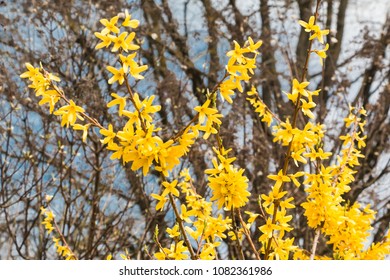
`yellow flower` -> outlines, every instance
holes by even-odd
[[[274,133],[275,137],[273,140],[274,142],[278,141],[282,141],[283,145],[286,146],[292,141],[294,136],[297,132],[297,129],[293,129],[291,124],[289,121],[289,119],[287,119],[286,122],[282,122],[279,127],[283,127],[278,129],[275,134]]]
[[[273,204],[275,200],[279,200],[285,196],[287,192],[285,191],[280,192],[280,187],[276,186],[273,186],[271,190],[268,194],[268,197],[265,193],[260,196],[263,201],[262,205],[264,208],[268,208],[269,206],[273,206]]]
[[[195,212],[194,210],[190,210],[188,211],[186,206],[187,205],[183,204],[181,206],[181,212],[180,216],[185,222],[190,223],[191,223],[191,219],[188,217],[195,216]]]
[[[244,169],[237,170],[236,168],[231,167],[228,171],[224,169],[220,172],[212,176],[209,176],[209,187],[213,190],[213,195],[211,201],[217,200],[218,208],[225,206],[227,209],[243,207],[248,202],[248,198],[250,194],[247,190],[248,186],[247,184],[248,180],[246,176],[243,176]]]
[[[312,16],[308,19],[310,20],[307,22],[300,20],[298,21],[300,25],[304,27],[305,28],[305,32],[310,32],[314,30],[315,23],[314,25],[315,18],[316,17]]]
[[[168,257],[175,260],[183,260],[188,258],[188,255],[184,253],[188,252],[188,248],[184,245],[183,246],[184,241],[180,241],[176,244],[171,244],[171,248],[170,249],[171,253],[168,254]]]
[[[110,101],[107,105],[108,108],[113,107],[111,106],[119,105],[119,116],[121,116],[126,105],[126,97],[122,97],[115,93],[111,93],[111,96],[114,97],[114,100]]]
[[[247,48],[250,52],[252,52],[256,54],[258,54],[257,49],[260,48],[263,42],[260,40],[256,43],[255,44],[251,37],[248,37],[248,41],[249,45]]]
[[[197,106],[193,109],[199,113],[198,121],[199,119],[199,124],[203,124],[206,118],[209,115],[217,113],[218,111],[217,109],[209,108],[209,107],[211,100],[209,99],[201,106]]]
[[[326,52],[329,48],[329,44],[327,43],[324,49],[320,50],[313,50],[313,52],[314,52],[319,56],[320,60],[320,64],[323,65],[323,58],[324,60],[327,56]]]
[[[64,106],[60,108],[56,111],[55,110],[54,115],[58,115],[62,116],[62,119],[61,126],[69,126],[69,124],[73,126],[75,123],[77,119],[83,120],[83,118],[77,113],[83,113],[84,111],[85,110],[81,107],[77,106],[76,105],[73,101],[74,100],[70,100],[68,105]]]
[[[147,70],[149,66],[145,65],[138,66],[138,63],[137,65],[131,68],[130,69],[130,73],[133,78],[138,79],[144,79],[144,76],[140,75],[140,73]]]
[[[321,30],[319,26],[315,25],[314,26],[312,31],[314,32],[309,39],[309,40],[313,40],[313,39],[317,38],[319,42],[323,44],[324,43],[323,36],[329,34],[329,30],[328,29],[324,30]]]
[[[289,177],[283,174],[283,170],[280,170],[277,175],[273,175],[273,174],[266,176],[270,179],[276,181],[274,185],[274,188],[278,188],[285,182],[289,182],[292,180]]]
[[[25,65],[28,70],[20,75],[21,78],[28,78],[30,79],[40,74],[40,70],[39,68],[35,68],[29,63],[25,63]]]
[[[113,127],[112,124],[109,124],[108,129],[100,129],[100,134],[106,137],[102,140],[101,139],[101,143],[106,144],[110,142],[112,142],[116,135],[117,134],[113,131]]]
[[[116,25],[117,22],[119,17],[118,16],[114,16],[116,17],[111,18],[109,22],[107,19],[102,19],[101,18],[100,23],[104,25],[105,27],[101,32],[101,34],[105,35],[111,32],[114,33],[119,33],[119,29]]]
[[[259,227],[259,229],[263,234],[259,239],[261,240],[259,241],[264,241],[265,237],[267,239],[270,239],[273,235],[273,231],[275,230],[279,230],[280,228],[281,227],[272,223],[272,218],[268,217],[266,223],[262,226]]]
[[[165,188],[162,194],[163,197],[170,193],[175,196],[179,196],[179,192],[177,188],[176,187],[178,182],[179,181],[175,180],[170,183],[166,181],[161,184],[165,187]]]
[[[229,51],[226,55],[229,57],[231,57],[229,60],[228,65],[232,65],[237,61],[238,63],[242,63],[246,60],[245,59],[243,55],[243,54],[245,51],[245,50],[241,48],[239,44],[234,40],[234,44],[235,46],[234,50]]]
[[[292,94],[293,96],[297,95],[298,97],[297,93],[298,93],[302,96],[308,97],[308,93],[306,89],[306,87],[310,84],[309,82],[305,82],[299,83],[300,82],[296,79],[294,79],[293,82],[293,87]]]
[[[298,168],[298,161],[303,163],[304,164],[308,163],[307,162],[307,161],[303,156],[302,158],[302,154],[305,150],[305,148],[304,148],[300,149],[301,150],[291,152],[291,157],[294,161],[295,164]]]
[[[290,202],[294,200],[294,198],[292,197],[289,198],[284,200],[280,202],[280,207],[283,209],[291,209],[295,208],[295,205],[291,204]],[[280,220],[279,221],[280,223]]]
[[[56,104],[60,99],[60,96],[57,91],[53,90],[47,90],[49,91],[44,91],[42,94],[42,98],[39,103],[39,105],[44,105],[42,104],[48,103],[50,107],[50,113],[52,113]]]
[[[95,49],[100,49],[106,47],[108,47],[112,42],[112,40],[108,35],[97,32],[95,32],[94,35],[102,41],[100,43],[96,45]]]
[[[156,210],[161,210],[161,212],[165,204],[168,200],[168,198],[164,196],[155,194],[151,194],[152,197],[158,201],[158,203],[156,205]]]
[[[245,213],[249,215],[248,224],[252,224],[256,219],[259,215],[260,214],[256,214],[254,213],[249,211],[245,211]]]
[[[202,248],[202,250],[199,256],[201,260],[211,260],[215,259],[216,254],[215,249],[217,247],[222,243],[218,242],[215,242],[213,243],[205,243]]]
[[[231,97],[229,96],[234,95],[234,91],[237,87],[236,83],[235,83],[233,78],[230,78],[230,79],[223,81],[219,87],[219,89],[222,99],[228,101],[231,105],[233,102],[233,101]]]
[[[88,134],[88,130],[90,126],[90,124],[85,125],[75,124],[73,127],[73,129],[78,130],[82,130],[83,132],[82,137],[82,141],[85,142],[86,142],[86,139]]]
[[[123,50],[127,50],[128,48],[128,46],[125,40],[126,37],[128,33],[126,32],[124,32],[117,36],[109,35],[108,35],[111,40],[112,41],[114,45],[111,51],[113,52],[117,52],[121,47]]]
[[[169,237],[173,238],[181,236],[180,235],[179,226],[178,224],[174,224],[176,225],[171,229],[172,228],[167,228],[166,231],[168,233]]]
[[[131,20],[131,15],[129,14],[127,10],[125,10],[125,19],[122,23],[122,26],[129,27],[134,29],[138,27],[139,25],[139,21],[135,19]]]
[[[140,46],[132,43],[133,39],[134,41],[135,36],[135,32],[132,32],[126,37],[125,42],[127,46],[126,50],[124,47],[124,51],[128,52],[130,50],[136,50],[140,48]]]
[[[128,72],[129,68],[136,67],[138,66],[134,59],[137,53],[135,52],[131,54],[130,54],[127,56],[125,56],[121,54],[119,54],[120,59],[122,63],[125,74],[126,73]]]
[[[313,102],[308,102],[302,98],[301,99],[302,105],[301,109],[303,113],[307,116],[312,119],[314,118],[314,114],[309,110],[313,108],[317,105]]]
[[[296,187],[299,187],[301,185],[297,179],[295,178],[303,176],[306,173],[302,172],[298,172],[294,174],[290,174],[288,175]],[[306,159],[305,161],[307,162]],[[303,148],[302,150],[304,150]]]
[[[111,66],[107,66],[106,69],[112,73],[113,75],[108,81],[109,84],[112,84],[118,81],[120,85],[123,84],[125,78],[125,74],[123,69],[122,66],[119,70]]]

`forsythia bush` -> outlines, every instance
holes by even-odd
[[[300,20],[300,24],[308,34],[309,46],[304,70],[301,77],[293,78],[291,91],[285,94],[294,106],[294,113],[285,119],[276,116],[262,100],[254,85],[246,93],[243,84],[250,84],[251,77],[257,67],[256,61],[262,41],[255,42],[250,37],[242,46],[234,40],[234,49],[226,53],[229,58],[223,78],[206,94],[207,100],[202,104],[194,108],[196,115],[185,127],[165,141],[158,135],[161,128],[156,126],[153,116],[162,108],[154,103],[155,95],[144,98],[132,89],[133,81],[143,79],[142,73],[149,68],[137,62],[136,30],[140,21],[131,18],[127,11],[124,18],[118,15],[110,19],[99,20],[105,28],[94,34],[100,42],[95,49],[108,49],[117,57],[106,68],[111,74],[108,84],[118,83],[125,93],[111,93],[112,99],[106,106],[118,108],[117,113],[127,121],[123,127],[105,126],[89,116],[75,101],[67,98],[66,93],[56,84],[61,80],[43,68],[26,63],[27,71],[20,76],[28,79],[37,96],[41,96],[40,105],[48,105],[50,112],[61,118],[61,125],[82,131],[82,141],[88,141],[88,135],[93,128],[99,129],[104,146],[113,153],[111,158],[121,164],[130,163],[133,171],[141,170],[146,176],[153,168],[160,173],[162,182],[160,192],[151,194],[155,202],[155,211],[163,211],[168,204],[172,207],[176,223],[165,231],[172,241],[171,246],[163,247],[158,240],[158,227],[153,235],[159,250],[153,253],[156,259],[216,259],[216,250],[226,237],[235,241],[240,258],[244,258],[241,245],[244,241],[250,243],[253,259],[383,259],[390,251],[390,234],[383,242],[372,244],[366,250],[374,214],[369,205],[364,207],[357,203],[348,206],[342,196],[349,191],[354,180],[354,168],[362,156],[360,149],[365,146],[364,117],[367,113],[364,108],[350,107],[350,113],[344,120],[349,133],[341,137],[344,142],[337,161],[328,166],[322,163],[333,154],[323,150],[324,125],[310,121],[314,118],[312,110],[317,106],[312,97],[321,94],[321,89],[308,90],[310,82],[306,79],[308,61],[313,54],[317,55],[322,63],[329,45],[324,45],[324,36],[330,32],[317,25],[317,9],[307,22]],[[244,94],[260,118],[272,129],[274,140],[286,149],[284,163],[275,174],[267,175],[273,185],[269,192],[258,196],[259,212],[255,213],[244,210],[251,194],[248,189],[248,179],[245,175],[245,169],[235,166],[235,158],[229,155],[232,147],[225,147],[219,133],[223,116],[217,108],[220,98],[232,104],[235,93]],[[188,170],[181,171],[179,178],[174,178],[172,172],[199,137],[215,137],[217,145],[213,150],[212,168],[205,170],[212,197],[203,197],[196,192],[196,182]],[[313,229],[315,238],[310,252],[300,249],[295,238],[287,238],[284,233],[294,231],[290,223],[293,217],[288,212],[294,207],[303,207],[308,226]],[[67,259],[77,259],[56,224],[54,215],[49,207],[42,207],[43,224],[53,238],[58,254]],[[286,183],[293,184],[298,188],[304,188],[307,194],[306,201],[297,206],[294,202],[294,197],[284,189]],[[325,256],[316,256],[316,245],[321,234],[333,248],[332,254]],[[301,113],[306,120],[306,125],[297,127],[297,118]],[[292,163],[300,169],[297,173],[290,173]],[[252,240],[255,231],[260,232],[257,243]],[[257,219],[262,225],[255,230],[252,226]]]

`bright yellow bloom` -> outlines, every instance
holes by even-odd
[[[214,114],[218,112],[218,110],[213,108],[209,108],[209,106],[211,101],[209,98],[202,106],[198,106],[193,109],[199,113],[198,121],[199,119],[199,124],[203,124],[207,116]]]
[[[305,153],[304,156],[310,158],[311,161],[314,161],[318,158],[322,160],[328,159],[332,154],[331,152],[324,152],[322,148],[318,148],[318,151],[317,151],[313,148],[312,148],[310,153]]]
[[[245,211],[245,213],[249,215],[248,224],[252,224],[256,219],[259,215],[260,214],[256,214],[254,213],[249,211]]]
[[[188,259],[188,255],[186,254],[184,254],[188,252],[188,250],[187,246],[183,245],[184,241],[180,241],[176,244],[171,244],[171,248],[170,249],[171,253],[168,254],[168,257],[175,260],[181,260]]]
[[[122,66],[119,70],[111,66],[107,66],[106,69],[112,73],[113,75],[108,81],[109,84],[112,84],[118,81],[120,85],[123,84],[125,78],[125,74],[123,69]]]
[[[295,178],[303,176],[306,173],[302,172],[298,172],[294,174],[288,174],[288,175],[293,183],[294,183],[295,186],[298,187],[301,185],[297,179]],[[307,162],[306,159],[305,161]]]
[[[161,110],[161,106],[159,105],[152,105],[153,102],[155,98],[155,95],[151,95],[150,97],[146,98],[140,103],[141,107],[139,108],[141,111],[141,115],[143,118],[145,120],[151,123],[153,120],[151,115]],[[136,97],[137,93],[136,94],[135,92],[134,97]]]
[[[280,170],[277,175],[273,175],[273,174],[266,176],[270,179],[276,181],[274,185],[274,188],[278,188],[285,182],[289,182],[292,180],[289,177],[283,174],[283,170]]]
[[[40,210],[41,210],[41,214],[45,216],[44,220],[42,221],[42,225],[44,225],[47,231],[49,235],[55,228],[53,225],[55,216],[52,211],[43,207],[41,207]]]
[[[304,27],[305,28],[305,32],[310,32],[314,30],[315,23],[314,25],[315,18],[316,17],[312,16],[308,19],[310,20],[307,22],[300,20],[298,21],[300,25]]]
[[[100,49],[106,47],[108,47],[112,42],[111,36],[110,38],[109,35],[104,34],[97,32],[95,32],[94,35],[102,41],[100,43],[96,45],[95,49]]]
[[[120,116],[121,116],[126,105],[126,97],[122,97],[115,93],[111,93],[111,96],[115,98],[107,104],[108,109],[109,108],[116,105],[119,105],[119,111],[118,109],[119,115]]]
[[[302,164],[306,164],[307,162],[307,161],[302,155],[302,154],[305,150],[305,148],[304,148],[300,149],[301,150],[291,152],[291,157],[294,161],[295,164],[298,168],[298,161],[304,163]]]
[[[181,236],[180,235],[179,226],[178,224],[174,224],[176,225],[171,229],[172,228],[167,228],[166,231],[168,233],[169,237],[173,238]]]
[[[148,66],[146,65],[137,66],[139,65],[137,64],[138,65],[130,68],[130,72],[129,72],[132,77],[136,79],[144,79],[144,75],[143,77],[140,73],[147,70],[148,68]]]
[[[82,137],[82,141],[85,142],[86,142],[86,139],[88,134],[88,130],[90,126],[90,124],[83,125],[77,124],[76,123],[73,127],[73,129],[78,130],[82,130],[83,132]]]
[[[127,56],[125,56],[121,54],[119,56],[123,66],[124,72],[127,73],[129,69],[130,68],[137,67],[138,65],[135,61],[134,59],[137,53],[135,52],[131,54],[130,54]]]
[[[234,79],[232,75],[231,78],[222,82],[219,88],[219,89],[222,99],[228,101],[231,105],[233,102],[231,95],[234,95],[234,91],[237,87],[237,85],[234,81]]]
[[[323,44],[324,43],[323,36],[329,34],[329,30],[327,29],[325,30],[321,30],[319,26],[315,25],[312,31],[314,32],[309,39],[309,40],[313,40],[313,39],[317,38],[319,42]]]
[[[222,243],[220,242],[214,242],[212,243],[205,243],[202,248],[202,250],[199,256],[200,259],[203,260],[211,260],[215,259],[216,255],[216,253],[215,248],[219,246]]]
[[[279,200],[284,197],[287,193],[288,192],[284,191],[280,192],[280,186],[275,186],[277,185],[273,186],[271,190],[268,194],[268,197],[265,193],[260,196],[263,201],[262,206],[267,210],[269,207],[270,205],[272,208],[275,200]],[[270,211],[268,212],[272,212],[274,211]]]
[[[114,45],[111,51],[113,52],[117,52],[121,47],[123,50],[127,50],[128,48],[128,46],[125,40],[125,39],[128,34],[127,32],[124,32],[118,35],[119,36],[108,35],[111,40],[112,41]]]
[[[320,50],[313,50],[313,52],[314,52],[319,56],[320,60],[320,64],[323,65],[323,58],[324,60],[327,56],[326,52],[329,48],[329,44],[327,43],[324,49]]]
[[[125,10],[125,19],[122,23],[122,26],[129,27],[134,29],[138,27],[139,25],[139,21],[135,19],[131,20],[131,15],[129,14],[127,10]]]
[[[132,43],[133,39],[134,41],[135,36],[135,32],[132,32],[126,37],[125,42],[127,46],[127,48],[124,48],[124,51],[128,52],[130,49],[130,51],[134,50],[138,50],[140,47],[141,46]]]
[[[28,78],[30,79],[40,74],[40,70],[39,68],[35,68],[29,63],[25,63],[25,65],[28,70],[20,75],[21,78]]]
[[[69,124],[73,126],[75,123],[77,119],[83,120],[79,113],[83,113],[84,111],[85,110],[81,107],[77,106],[76,105],[73,101],[74,100],[70,100],[68,105],[64,106],[60,108],[56,111],[55,110],[54,115],[59,115],[62,117],[61,126],[69,126]]]
[[[317,105],[313,102],[308,102],[302,98],[301,99],[302,105],[301,109],[303,113],[307,116],[312,119],[314,118],[314,114],[309,110],[313,108]]]
[[[161,210],[161,212],[165,204],[168,200],[168,198],[164,196],[155,194],[151,194],[151,196],[157,200],[158,202],[156,206],[156,210]]]
[[[176,187],[178,182],[179,181],[175,180],[170,183],[166,181],[161,184],[165,187],[165,188],[162,194],[163,197],[169,195],[167,194],[171,194],[178,197],[180,193],[179,194],[179,190]]]
[[[194,210],[190,210],[188,211],[186,206],[187,205],[183,204],[181,206],[181,212],[180,216],[185,222],[190,223],[191,223],[191,219],[188,217],[195,216],[195,214],[196,214]]]
[[[274,230],[279,230],[280,228],[281,227],[277,225],[272,223],[272,218],[268,217],[266,223],[262,226],[259,227],[259,229],[263,234],[259,239],[260,241],[264,241],[265,238],[268,239],[272,238]]]
[[[200,224],[205,228],[202,228],[203,234],[204,239],[209,239],[210,237],[213,242],[218,238],[222,239],[227,237],[225,233],[228,230],[232,228],[231,225],[231,219],[229,218],[224,218],[220,213],[217,218],[210,216],[208,217],[206,221],[204,221],[201,219],[197,221],[194,224],[201,229]]]
[[[218,206],[220,209],[224,205],[227,209],[231,209],[232,207],[237,208],[243,207],[247,202],[250,194],[247,190],[248,186],[247,184],[248,180],[246,176],[243,176],[244,169],[239,170],[230,165],[226,168],[219,167],[214,160],[214,169],[205,170],[207,174],[212,174],[208,176],[209,183],[209,187],[213,190],[213,195],[210,201],[217,200]],[[219,155],[219,158],[224,157],[221,155]]]
[[[243,54],[245,51],[245,50],[241,48],[239,44],[235,40],[233,41],[235,46],[234,50],[228,51],[226,55],[229,57],[231,57],[229,60],[228,65],[233,65],[236,61],[241,64],[242,63],[245,61],[245,56],[244,58]]]
[[[113,141],[113,140],[116,136],[116,134],[113,130],[113,128],[112,124],[109,124],[108,129],[100,129],[100,134],[106,137],[102,140],[100,141],[104,144],[106,144]]]
[[[258,53],[257,49],[260,48],[263,42],[260,40],[256,43],[255,44],[251,37],[248,37],[248,41],[249,45],[247,48],[250,52],[252,52],[256,54],[258,54]]]
[[[302,96],[308,97],[308,93],[306,89],[306,88],[310,83],[311,82],[306,82],[298,83],[300,82],[296,79],[294,79],[293,82],[293,86],[292,95],[294,96],[298,93]]]
[[[279,127],[279,129],[276,125],[276,133],[274,133],[274,137],[275,136],[273,140],[274,142],[278,141],[282,141],[282,143],[285,147],[286,146],[292,141],[294,136],[297,132],[297,130],[296,128],[292,128],[292,126],[288,119],[287,118],[286,122],[282,122]]]
[[[114,33],[119,33],[120,30],[119,29],[116,25],[117,22],[119,17],[118,16],[114,16],[116,17],[111,18],[109,22],[107,19],[102,19],[101,18],[100,23],[104,25],[105,27],[101,32],[101,34],[105,35],[111,32]]]
[[[284,200],[280,202],[280,207],[283,209],[291,209],[295,208],[295,205],[291,204],[290,202],[294,200],[294,198],[292,197],[289,198]],[[279,220],[278,220],[279,222],[281,221]]]
[[[60,99],[60,96],[58,92],[54,90],[47,90],[49,91],[44,91],[42,94],[42,98],[39,103],[39,105],[44,105],[42,104],[48,103],[50,107],[50,113],[52,113],[56,104]]]

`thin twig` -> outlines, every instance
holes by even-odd
[[[315,235],[312,248],[310,258],[310,260],[314,260],[315,256],[315,254],[317,246],[321,231],[319,227],[318,227],[315,232]]]

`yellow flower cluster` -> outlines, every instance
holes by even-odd
[[[67,260],[73,260],[77,259],[75,255],[66,243],[63,245],[60,244],[65,242],[60,238],[55,237],[57,236],[53,236],[52,239],[54,243],[56,250],[59,255],[59,256],[63,257]],[[55,222],[54,220],[55,216],[51,210],[47,208],[41,207],[40,210],[41,210],[41,214],[45,216],[45,217],[42,223],[49,234],[53,232],[53,230],[56,231]]]
[[[56,76],[44,70],[42,66],[39,68],[34,68],[30,63],[26,63],[26,67],[28,71],[25,72],[20,75],[21,78],[28,78],[31,83],[29,87],[34,89],[37,96],[42,96],[42,98],[38,105],[50,104],[49,105],[50,114],[51,112],[55,115],[61,116],[61,125],[69,127],[69,125],[77,129],[82,129],[86,131],[89,127],[83,127],[76,123],[77,120],[84,120],[83,116],[84,110],[83,108],[76,105],[73,100],[69,100],[64,96],[62,91],[55,85],[54,85],[53,81],[60,82],[60,79]],[[54,111],[56,105],[61,99],[65,101],[67,105],[60,107],[58,110]],[[86,137],[86,133],[83,137],[83,141]]]
[[[264,225],[258,227],[262,234],[259,239],[262,244],[261,252],[267,259],[287,259],[290,252],[294,252],[294,259],[307,259],[308,255],[302,250],[293,245],[293,239],[282,240],[284,233],[293,229],[287,223],[293,218],[286,214],[288,209],[296,207],[291,202],[293,198],[285,198],[287,192],[282,190],[285,183],[293,183],[297,188],[302,184],[296,179],[305,175],[304,184],[308,193],[307,201],[301,204],[305,211],[309,226],[315,229],[321,228],[321,233],[329,238],[328,244],[333,244],[333,258],[342,259],[364,259],[368,254],[372,258],[380,258],[390,251],[388,239],[379,244],[373,244],[367,252],[363,250],[364,244],[367,240],[374,216],[374,212],[367,205],[363,210],[357,202],[349,207],[341,196],[350,190],[350,185],[354,180],[352,167],[359,164],[358,160],[362,155],[359,149],[365,146],[363,133],[365,124],[357,114],[365,115],[365,110],[352,108],[349,115],[345,120],[347,128],[353,124],[352,133],[339,138],[344,141],[344,148],[341,152],[336,165],[325,167],[321,162],[329,159],[332,153],[323,151],[322,142],[325,132],[323,125],[307,122],[301,130],[296,125],[296,119],[299,111],[310,119],[315,117],[312,111],[316,106],[312,97],[319,94],[320,90],[310,91],[308,87],[310,83],[304,80],[300,83],[297,79],[293,79],[291,93],[285,93],[287,97],[295,105],[295,110],[292,123],[288,117],[285,121],[279,120],[260,99],[254,86],[248,94],[248,99],[263,120],[269,127],[274,118],[279,122],[273,128],[274,141],[288,147],[286,158],[287,163],[276,174],[272,174],[267,177],[275,182],[268,195],[262,194],[260,203],[265,211],[261,216],[264,220]],[[309,40],[316,39],[323,44],[323,36],[328,34],[329,30],[322,30],[315,23],[315,17],[311,17],[308,23],[299,21],[306,31],[311,33]],[[288,161],[292,159],[296,166],[312,163],[317,171],[313,174],[300,171],[294,174],[287,174]],[[308,55],[313,52],[320,56],[321,60],[325,58],[329,45],[327,44],[323,50],[309,50]],[[326,259],[326,256],[315,256],[313,250],[312,257],[316,259]]]
[[[367,136],[363,136],[365,123],[359,115],[365,116],[366,112],[363,108],[357,109],[351,106],[348,117],[344,119],[346,127],[352,126],[352,130],[349,135],[341,136],[340,139],[344,141],[344,149],[342,150],[337,164],[327,167],[321,164],[319,172],[315,174],[306,173],[307,178],[304,183],[307,187],[306,191],[308,194],[306,202],[302,203],[308,221],[308,225],[314,229],[320,227],[323,234],[329,237],[328,243],[333,245],[334,258],[339,259],[364,259],[367,254],[374,259],[383,257],[384,251],[390,252],[389,242],[372,244],[370,252],[364,250],[365,244],[372,228],[371,224],[375,216],[375,212],[370,209],[370,204],[362,209],[360,204],[356,202],[352,205],[347,205],[342,196],[351,189],[350,185],[354,180],[354,174],[353,167],[359,164],[359,159],[364,157],[358,148],[364,147],[364,140]],[[374,256],[374,251],[378,252],[378,256]]]
[[[232,149],[219,151],[213,147],[214,152],[217,154],[217,158],[213,158],[212,162],[214,168],[206,170],[205,173],[208,174],[209,188],[213,191],[213,195],[211,201],[217,200],[218,209],[224,206],[227,210],[231,210],[233,208],[239,208],[245,206],[248,201],[250,194],[247,189],[248,187],[248,181],[247,177],[243,175],[245,169],[237,169],[232,164],[236,158],[227,158],[228,153]]]
[[[135,36],[135,32],[130,32],[125,31],[121,32],[120,28],[125,27],[135,29],[140,25],[138,20],[131,19],[131,15],[126,11],[125,19],[122,22],[120,26],[118,25],[119,15],[115,16],[109,20],[107,19],[101,19],[100,21],[104,28],[101,32],[95,32],[94,35],[102,41],[95,47],[96,49],[107,48],[112,44],[111,52],[119,52],[119,58],[122,66],[118,69],[111,66],[107,66],[107,70],[111,72],[113,75],[108,82],[110,84],[117,82],[122,85],[125,80],[127,75],[129,74],[136,79],[143,79],[143,77],[140,73],[148,69],[148,65],[139,65],[134,59],[137,53],[135,52],[126,56],[121,53],[124,52],[134,51],[140,49],[139,45],[133,43]]]
[[[234,95],[234,90],[238,89],[241,92],[243,92],[241,81],[248,82],[250,79],[250,75],[254,74],[253,70],[256,66],[257,49],[262,45],[262,41],[259,41],[256,43],[249,37],[245,44],[243,48],[234,40],[235,49],[227,52],[227,56],[230,57],[226,69],[229,79],[225,80],[220,84],[219,89],[220,94],[222,99],[226,100],[230,103],[234,102],[230,96]],[[248,56],[249,53],[252,56]]]
[[[309,40],[317,39],[321,44],[324,44],[324,41],[323,36],[330,34],[328,29],[322,30],[321,29],[319,25],[315,24],[316,18],[313,16],[311,16],[308,22],[307,22],[300,20],[298,21],[301,26],[305,28],[305,32],[311,33],[311,35],[309,38]],[[320,64],[323,65],[323,59],[327,58],[326,51],[330,48],[328,42],[322,50],[315,49],[311,51],[315,53],[319,56],[320,60]]]
[[[261,121],[265,122],[270,127],[273,120],[273,116],[271,111],[262,100],[259,95],[256,89],[256,87],[252,86],[250,91],[246,92],[249,97],[247,99],[250,103],[255,109],[255,112],[258,113],[261,118],[262,118]]]
[[[54,218],[55,216],[53,212],[43,207],[41,207],[40,210],[41,210],[41,214],[45,216],[45,217],[42,223],[45,227],[45,228],[49,234],[55,229],[54,224],[53,226]]]
[[[201,196],[197,194],[188,169],[184,169],[180,174],[182,180],[179,184],[176,179],[173,183],[163,183],[165,189],[162,195],[152,194],[153,197],[161,200],[167,191],[179,195],[179,191],[176,186],[180,187],[180,193],[184,195],[186,200],[186,204],[181,204],[180,209],[180,219],[186,223],[185,232],[196,242],[197,246],[196,258],[207,260],[215,259],[216,255],[216,249],[221,243],[219,240],[226,238],[225,232],[231,228],[231,219],[222,217],[222,215],[215,217],[211,216],[212,210],[212,203],[207,201]],[[179,225],[175,223],[174,227],[166,229],[167,235],[176,241],[168,248],[160,247],[159,252],[155,253],[156,259],[174,259],[179,260],[188,258],[188,247],[183,245],[183,241],[179,241],[182,234]],[[159,209],[164,206],[160,205],[155,206]]]
[[[294,238],[283,239],[285,232],[290,232],[293,228],[287,223],[292,220],[292,216],[287,214],[287,210],[295,208],[295,205],[291,203],[293,201],[293,197],[286,198],[287,191],[281,191],[281,181],[289,181],[289,177],[283,175],[280,171],[278,175],[270,175],[269,177],[277,176],[277,180],[271,191],[267,195],[263,194],[261,196],[261,205],[265,211],[265,224],[259,227],[261,234],[258,240],[262,243],[262,248],[261,250],[262,254],[267,255],[269,259],[278,259],[285,260],[289,258],[290,251],[294,251],[297,246],[293,246]],[[277,206],[275,206],[275,202],[277,202]]]
[[[38,105],[42,105],[48,103],[50,107],[50,113],[52,113],[56,104],[60,99],[60,95],[57,91],[50,89],[53,80],[54,81],[59,82],[60,80],[58,77],[45,71],[42,66],[40,68],[34,67],[29,63],[25,64],[27,71],[21,74],[20,77],[29,79],[31,83],[28,87],[34,89],[36,96],[41,96],[42,98]]]
[[[188,250],[187,246],[185,246],[183,241],[179,241],[179,242],[172,244],[171,244],[170,248],[161,248],[159,252],[155,253],[155,257],[159,260],[171,259],[172,260],[183,260],[188,259],[188,255],[186,254]]]
[[[60,79],[41,68],[35,68],[26,62],[27,71],[20,76],[29,79],[37,96],[42,96],[40,105],[49,104],[50,113],[60,116],[62,125],[83,131],[82,140],[86,141],[90,126],[98,127],[102,136],[101,143],[112,152],[111,159],[119,159],[123,164],[130,163],[133,171],[142,169],[144,175],[148,174],[152,166],[162,175],[161,191],[150,195],[155,199],[155,211],[164,211],[168,202],[175,215],[175,223],[164,233],[174,241],[163,247],[159,242],[158,226],[153,237],[159,249],[153,256],[158,259],[217,259],[217,249],[224,240],[234,241],[238,251],[237,257],[244,258],[240,242],[248,242],[256,258],[285,260],[292,256],[296,259],[327,259],[331,257],[315,255],[315,245],[309,253],[294,245],[294,238],[290,238],[292,215],[287,212],[296,207],[293,203],[294,199],[283,187],[287,184],[299,187],[303,184],[307,194],[306,201],[301,204],[309,226],[315,229],[317,237],[322,233],[327,239],[327,243],[333,246],[333,259],[380,259],[390,253],[390,232],[383,242],[372,244],[368,249],[364,250],[375,214],[368,205],[363,207],[358,203],[349,206],[342,196],[349,191],[354,180],[354,166],[359,165],[359,158],[363,157],[360,150],[365,146],[364,130],[366,111],[362,108],[351,107],[349,115],[343,120],[351,132],[339,138],[343,141],[343,148],[334,164],[327,166],[323,163],[331,158],[332,153],[324,151],[323,141],[325,130],[323,124],[309,122],[298,128],[297,119],[300,113],[308,120],[316,118],[313,112],[316,106],[313,97],[320,94],[320,89],[312,91],[308,89],[310,82],[306,80],[306,64],[301,80],[293,78],[291,93],[284,92],[294,107],[293,115],[282,120],[273,113],[261,99],[254,85],[247,93],[247,99],[269,128],[272,124],[273,141],[287,148],[284,164],[268,177],[272,185],[269,193],[259,195],[260,213],[245,211],[249,218],[245,224],[240,212],[247,204],[251,194],[248,190],[248,179],[244,174],[245,170],[234,166],[235,157],[227,156],[231,149],[225,151],[219,133],[222,117],[217,108],[217,93],[231,104],[235,89],[243,93],[243,82],[247,83],[254,73],[257,51],[263,42],[255,43],[250,37],[242,48],[235,40],[233,50],[226,53],[229,58],[225,75],[212,92],[207,92],[205,103],[194,108],[196,115],[183,129],[166,141],[157,136],[161,128],[155,126],[154,117],[162,107],[154,104],[155,95],[143,98],[131,88],[130,79],[143,79],[142,73],[149,68],[135,59],[138,48],[136,34],[130,30],[138,27],[139,21],[131,18],[126,10],[124,17],[119,15],[99,21],[105,27],[94,35],[100,40],[95,49],[110,48],[119,67],[107,66],[107,70],[112,74],[107,83],[119,83],[118,92],[111,93],[112,99],[106,106],[117,109],[118,115],[126,119],[124,126],[117,130],[112,123],[105,127],[87,115],[82,107],[77,106],[73,100],[68,100],[61,89],[55,85]],[[181,171],[179,179],[172,178],[172,172],[199,136],[201,130],[204,140],[215,134],[219,149],[213,147],[216,157],[212,159],[212,168],[206,170],[211,197],[203,197],[197,192],[188,169]],[[42,223],[50,234],[54,229],[61,236],[53,238],[57,253],[67,259],[77,259],[54,224],[54,214],[42,206],[41,210],[45,217]],[[311,36],[307,62],[311,53],[317,53],[322,64],[329,46],[319,50],[311,48],[314,38],[324,45],[323,36],[329,34],[329,30],[320,30],[313,15],[308,22],[298,21]],[[260,233],[258,240],[261,247],[257,249],[251,238],[251,228],[260,218],[263,222],[256,225]],[[289,162],[302,169],[289,175]],[[55,111],[55,105],[61,101],[67,103]],[[121,85],[126,93],[120,93]],[[122,258],[129,259],[128,252]]]
[[[215,128],[216,125],[220,125],[222,123],[220,119],[222,116],[222,114],[219,114],[217,109],[215,108],[209,108],[211,101],[212,100],[208,99],[207,99],[203,105],[195,107],[194,110],[198,112],[198,125],[194,126],[192,126],[192,130],[195,131],[199,130],[204,131],[203,139],[207,139],[211,134],[215,134],[219,131]],[[203,125],[205,121],[206,121],[205,125]]]

